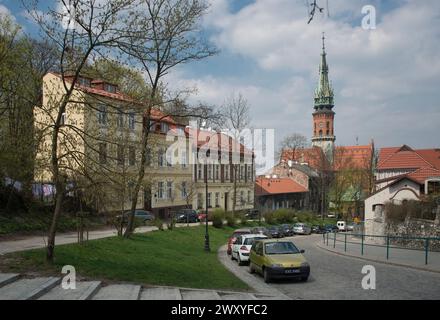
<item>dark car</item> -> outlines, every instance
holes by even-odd
[[[321,234],[326,233],[326,228],[322,226],[318,225],[314,225],[313,227],[312,225],[312,233]]]
[[[267,231],[268,230],[264,227],[255,227],[251,229],[251,233],[253,234],[257,234],[266,235]]]
[[[199,221],[199,218],[197,212],[194,210],[189,209],[185,209],[176,213],[176,217],[175,215],[176,221],[178,223],[194,223]]]
[[[338,232],[339,230],[339,228],[335,225],[327,225],[324,227],[326,232],[329,233]]]
[[[265,235],[269,237],[270,238],[282,238],[284,235],[282,231],[281,231],[279,227],[272,227],[268,228]]]
[[[151,212],[144,210],[135,210],[135,216],[134,214],[135,219],[140,221],[144,223],[151,221],[155,219],[155,217]],[[130,215],[131,211],[125,211],[123,215],[123,222],[126,223],[128,222],[128,216]],[[122,216],[118,214],[117,219],[119,222]]]
[[[280,228],[284,236],[293,236],[294,234],[293,228],[292,226],[287,224],[284,224],[280,226]]]

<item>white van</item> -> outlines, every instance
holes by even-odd
[[[344,221],[337,221],[337,226],[340,232],[341,231],[346,231],[346,222]]]

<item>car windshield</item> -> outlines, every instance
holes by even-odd
[[[265,251],[267,255],[284,254],[296,254],[300,252],[292,242],[272,242],[274,243],[269,243],[265,244]]]
[[[253,243],[257,240],[265,239],[265,237],[255,237],[253,238],[246,238],[244,242],[244,245],[253,245]]]
[[[236,238],[241,235],[245,234],[249,234],[249,232],[245,231],[242,231],[238,232],[234,232],[232,236],[232,237]]]

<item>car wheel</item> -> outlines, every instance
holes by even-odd
[[[301,281],[303,282],[307,282],[308,280],[308,276],[304,277],[301,277]]]
[[[232,252],[231,251],[231,256],[230,257],[233,262],[234,258],[234,257]]]
[[[243,263],[240,258],[240,257],[239,253],[238,256],[237,261],[239,266],[242,266],[243,264]]]
[[[264,282],[267,283],[271,282],[270,281],[270,277],[268,272],[266,268],[263,270],[263,272]]]

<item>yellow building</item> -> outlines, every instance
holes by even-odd
[[[58,157],[62,174],[66,177],[67,184],[81,185],[83,198],[101,212],[115,212],[128,210],[131,206],[132,191],[140,162],[139,148],[145,123],[144,118],[144,106],[122,94],[116,85],[104,81],[81,77],[63,116],[60,132]],[[168,218],[173,212],[183,208],[203,208],[204,186],[199,175],[199,168],[194,160],[197,149],[187,147],[191,145],[188,128],[158,110],[153,110],[151,116],[149,142],[148,162],[142,190],[139,194],[137,208],[150,210],[162,218]],[[34,118],[38,144],[36,156],[35,183],[51,183],[52,177],[50,162],[53,127],[58,111],[59,104],[64,95],[65,89],[61,75],[49,73],[43,77],[43,101],[41,108],[35,108]],[[221,207],[231,211],[233,199],[233,165],[211,165],[208,171],[208,192],[209,207]],[[248,165],[242,156],[240,165],[237,165],[237,210],[253,207],[253,189],[254,173],[253,158]],[[71,78],[65,77],[66,85],[70,86]],[[224,141],[230,141],[229,137],[224,137]]]

